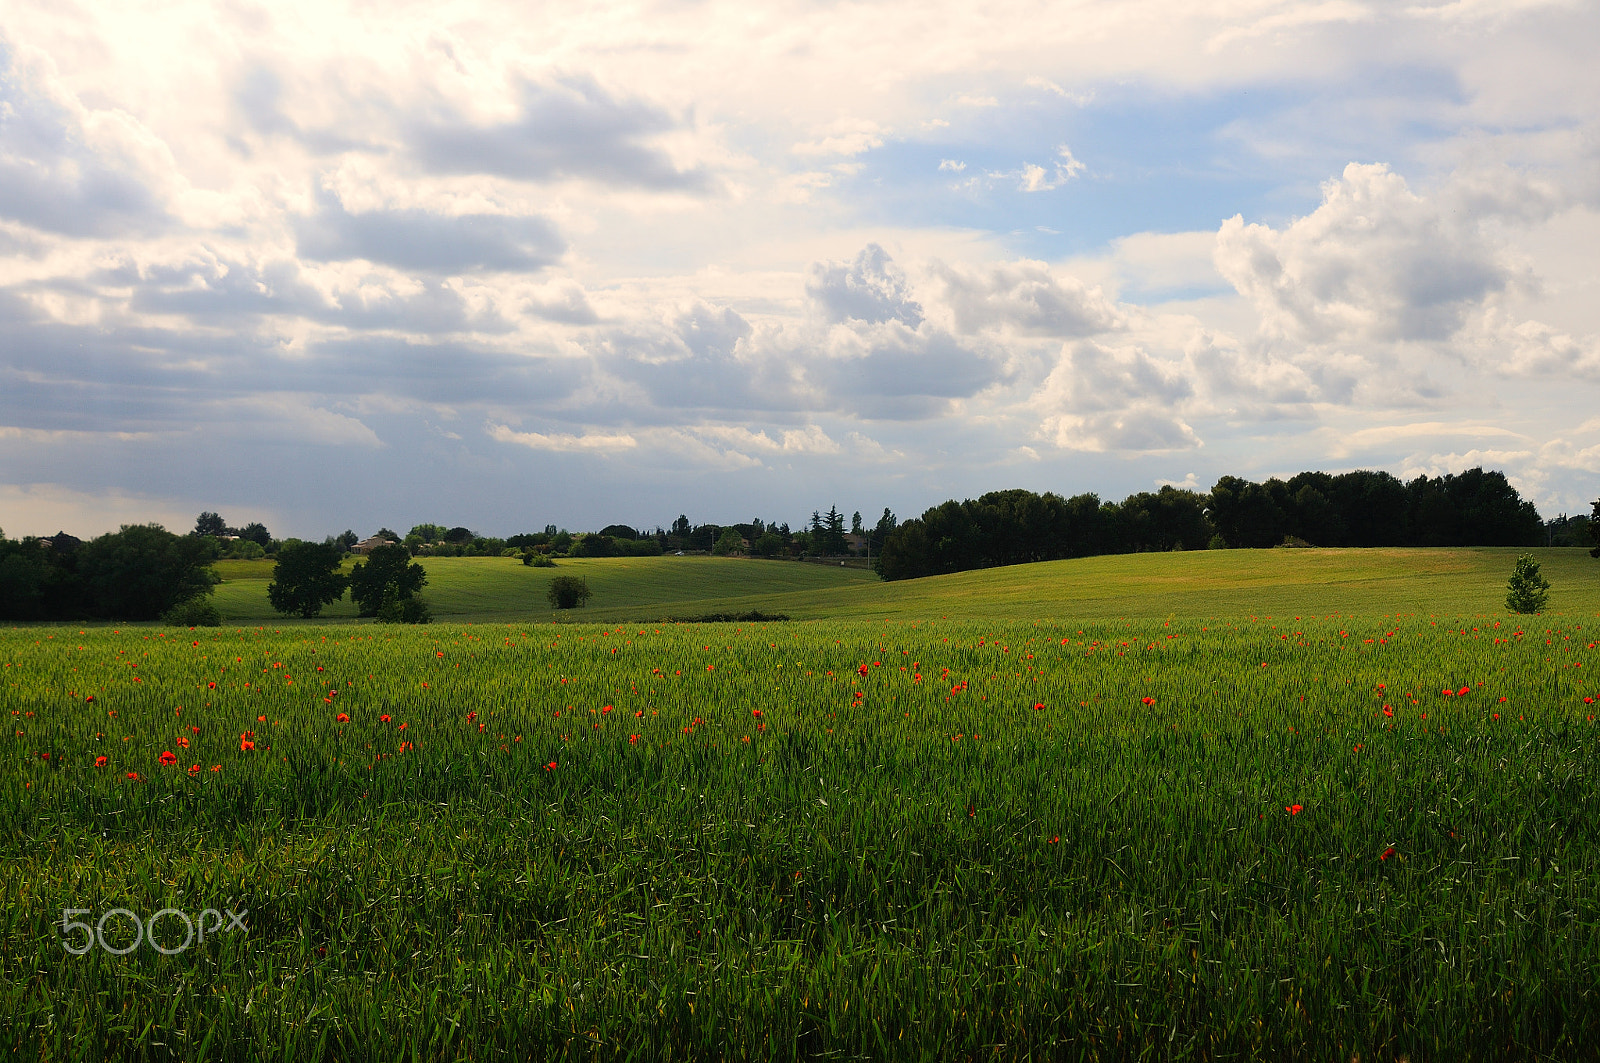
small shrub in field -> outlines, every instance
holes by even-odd
[[[392,623],[425,624],[431,622],[431,610],[421,598],[416,596],[400,597],[392,587],[386,594],[375,614],[375,619],[381,622]]]
[[[589,587],[585,578],[574,576],[556,576],[550,583],[547,594],[551,606],[556,609],[570,609],[584,605],[593,593]]]
[[[541,553],[531,549],[525,549],[521,555],[522,563],[526,566],[540,568],[556,567],[555,561],[547,554]]]
[[[173,626],[186,627],[218,627],[221,623],[220,614],[214,605],[202,597],[196,597],[180,602],[163,614],[162,619],[163,623]]]
[[[1537,613],[1543,610],[1548,601],[1549,581],[1542,577],[1539,563],[1529,555],[1521,555],[1517,560],[1513,573],[1508,583],[1507,607],[1513,612],[1526,614]]]

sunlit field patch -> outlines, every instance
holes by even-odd
[[[435,1058],[857,1056],[876,1058],[1570,1058],[1600,1041],[1600,899],[1594,623],[1562,617],[1272,616],[1075,623],[858,621],[755,625],[522,625],[35,629],[0,631],[0,685],[9,719],[2,744],[5,1035],[13,1052],[44,1057],[260,1058],[313,1055]],[[246,911],[247,932],[218,934],[178,951],[66,951],[63,911]]]

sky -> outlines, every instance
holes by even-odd
[[[1600,485],[1600,6],[1577,0],[1050,0],[1046,2],[583,3],[8,0],[0,9],[0,527],[6,535],[95,534],[151,520],[187,532],[202,509],[300,538],[436,523],[502,536],[537,529],[768,521],[801,526],[815,509],[911,517],[944,500],[1015,487],[1116,500],[1170,483],[1206,491],[1217,478],[1381,468],[1405,479],[1480,466],[1501,469],[1545,517],[1588,511]]]

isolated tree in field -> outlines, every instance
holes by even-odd
[[[404,610],[403,603],[412,599],[427,582],[425,571],[421,565],[412,561],[408,550],[398,543],[373,548],[365,562],[355,564],[349,578],[350,592],[363,617],[378,616],[386,605]]]
[[[592,591],[583,577],[566,575],[553,578],[548,586],[547,597],[552,607],[556,609],[569,609],[582,606],[592,597]]]
[[[286,614],[296,613],[308,619],[319,615],[324,606],[341,599],[350,580],[339,571],[344,551],[338,540],[326,543],[296,542],[287,543],[279,550],[272,580],[267,589],[268,600],[276,611]]]
[[[1507,607],[1513,612],[1526,614],[1537,613],[1543,610],[1548,600],[1549,582],[1540,575],[1540,564],[1529,555],[1521,555],[1517,560],[1513,573],[1508,583]]]

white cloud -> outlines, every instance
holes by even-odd
[[[942,284],[942,299],[953,312],[956,329],[964,334],[1002,326],[1029,335],[1065,338],[1087,336],[1124,327],[1124,315],[1098,287],[1089,286],[1070,274],[1057,275],[1045,262],[1023,260],[976,269],[933,263],[933,274]]]
[[[1040,437],[1065,450],[1158,452],[1199,447],[1202,441],[1178,413],[1178,406],[1194,392],[1181,364],[1165,361],[1134,345],[1107,346],[1089,340],[1065,345],[1059,361],[1030,403],[1043,417],[1039,429]]]
[[[600,432],[582,434],[519,432],[506,425],[490,423],[484,426],[489,437],[499,442],[516,444],[537,450],[564,452],[590,452],[608,454],[635,449],[639,444],[633,435],[625,433],[608,434]]]
[[[1442,339],[1454,333],[1475,303],[1505,288],[1512,279],[1478,229],[1478,218],[1447,215],[1437,204],[1410,191],[1403,179],[1384,165],[1350,163],[1340,178],[1324,183],[1322,206],[1278,231],[1261,224],[1246,224],[1238,215],[1224,222],[1217,236],[1216,267],[1260,311],[1263,329],[1271,335],[1308,341]]]
[[[719,441],[732,448],[742,451],[756,451],[772,454],[836,455],[843,449],[817,425],[808,425],[803,428],[783,430],[775,440],[764,431],[754,431],[742,426],[701,426],[689,430],[697,435]]]

